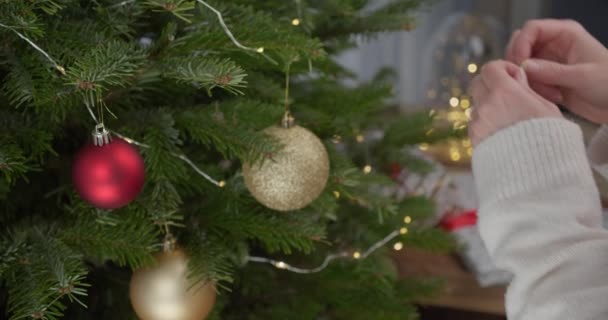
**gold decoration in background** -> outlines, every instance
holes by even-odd
[[[459,139],[453,138],[430,145],[428,144],[421,144],[417,147],[425,153],[430,155],[442,163],[449,166],[469,166],[473,152],[471,142],[468,138]],[[458,130],[465,130],[468,125],[471,106],[470,98],[462,96],[459,102],[460,108],[454,108],[439,110],[435,110],[435,119],[438,126],[449,127]]]
[[[130,282],[130,299],[136,314],[143,320],[203,320],[209,315],[215,303],[216,295],[214,283],[202,281],[194,284],[187,279],[187,267],[188,259],[185,253],[179,249],[170,249],[156,255],[157,265],[147,268],[142,268],[135,271]]]
[[[289,127],[274,126],[266,128],[263,132],[277,139],[284,147],[280,152],[258,163],[250,164],[246,162],[243,166],[243,174],[247,188],[258,201],[269,208],[280,211],[288,211],[300,209],[308,205],[316,199],[324,189],[329,176],[330,163],[325,147],[319,138],[310,131],[297,125]]]
[[[431,37],[431,42],[429,50],[433,54],[429,59],[428,71],[429,79],[425,81],[426,91],[426,99],[425,104],[434,109],[433,113],[437,122],[438,128],[466,131],[474,102],[467,93],[467,89],[472,79],[478,74],[485,63],[503,55],[503,42],[500,28],[483,17],[471,15],[454,14],[453,19],[447,19],[437,30],[437,34]],[[419,149],[447,166],[469,166],[473,152],[470,141],[465,138],[455,138],[432,144],[419,144]]]

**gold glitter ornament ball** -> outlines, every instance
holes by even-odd
[[[157,264],[148,268],[142,268],[134,272],[130,284],[130,297],[133,308],[140,319],[145,320],[202,320],[206,318],[213,308],[216,298],[215,287],[213,283],[202,281],[193,285],[187,278],[187,256],[182,250],[177,249],[160,253],[156,256]]]
[[[280,211],[287,211],[300,209],[308,205],[318,197],[324,189],[328,179],[330,166],[328,155],[324,145],[318,137],[308,130],[296,124],[288,128],[280,126],[267,127],[263,132],[277,139],[284,147],[280,152],[270,158],[265,159],[261,162],[251,164],[245,163],[243,167],[243,173],[246,186],[255,198],[266,207]]]

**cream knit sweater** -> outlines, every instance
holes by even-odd
[[[507,312],[509,320],[608,320],[608,232],[602,228],[602,213],[598,191],[593,179],[580,128],[575,124],[564,119],[546,118],[525,121],[503,130],[484,141],[474,150],[473,167],[480,202],[479,213],[479,228],[486,246],[498,266],[513,273],[515,277],[507,290],[506,301]],[[594,168],[604,176],[608,178],[608,166],[601,165],[608,162],[608,129],[601,129],[592,140],[589,153]]]

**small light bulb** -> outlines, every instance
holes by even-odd
[[[259,47],[256,51],[259,53],[263,53],[264,52],[264,48],[263,47]]]
[[[422,151],[425,151],[429,149],[429,145],[427,143],[423,143],[419,145],[419,149]]]
[[[470,147],[471,145],[471,140],[469,139],[465,139],[462,141],[462,145],[465,147]]]
[[[476,73],[478,69],[478,66],[474,63],[470,63],[467,67],[468,72],[472,74]]]
[[[342,137],[339,135],[335,134],[334,136],[333,134],[332,141],[335,145],[336,144],[340,143],[342,141]]]
[[[356,259],[360,259],[361,257],[361,253],[357,251],[356,250],[353,254],[353,258]]]
[[[412,218],[410,216],[406,216],[404,217],[404,221],[406,224],[410,224],[412,222]]]
[[[393,250],[399,251],[403,249],[403,243],[401,242],[396,242],[393,247],[395,249]]]
[[[339,199],[341,195],[339,191],[333,191],[333,194],[336,199]]]
[[[467,150],[467,154],[468,156],[472,156],[473,154],[473,150],[470,146]]]
[[[66,75],[66,72],[64,67],[59,65],[56,65],[55,67],[62,75]]]
[[[366,165],[363,170],[364,173],[367,174],[371,173],[372,169],[372,166],[370,165]]]
[[[359,143],[361,143],[365,141],[365,137],[362,135],[360,134],[356,136],[356,141]]]
[[[462,109],[466,109],[470,108],[470,100],[466,98],[463,98],[460,102],[460,106]]]
[[[408,233],[408,229],[405,227],[403,227],[399,230],[400,234],[404,235]]]
[[[285,263],[281,261],[280,261],[276,263],[275,266],[280,269],[286,269],[287,267],[286,263]]]
[[[457,162],[455,161],[459,161],[461,159],[461,155],[459,151],[458,153],[456,150],[456,152],[452,152],[450,155],[451,160]]]
[[[459,100],[457,97],[452,97],[449,101],[450,106],[452,107],[456,107],[458,106],[460,101]]]
[[[218,186],[221,188],[225,187],[226,183],[224,180],[220,180],[222,181],[219,181]]]
[[[293,26],[299,26],[300,24],[300,20],[297,18],[296,18],[291,21],[291,22]]]

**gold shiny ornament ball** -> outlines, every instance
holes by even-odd
[[[159,253],[156,257],[157,264],[153,266],[136,270],[133,275],[130,284],[130,297],[132,305],[136,313],[141,320],[203,320],[208,316],[214,305],[216,298],[216,293],[214,283],[203,281],[193,284],[187,278],[187,269],[188,259],[185,253],[179,249]]]
[[[246,186],[255,198],[266,207],[279,211],[286,211],[297,210],[307,206],[319,196],[325,187],[329,176],[330,163],[328,155],[324,145],[318,137],[308,130],[295,124],[288,128],[280,126],[274,126],[264,129],[263,132],[275,138],[284,148],[276,154],[259,162],[243,164],[243,173]]]

